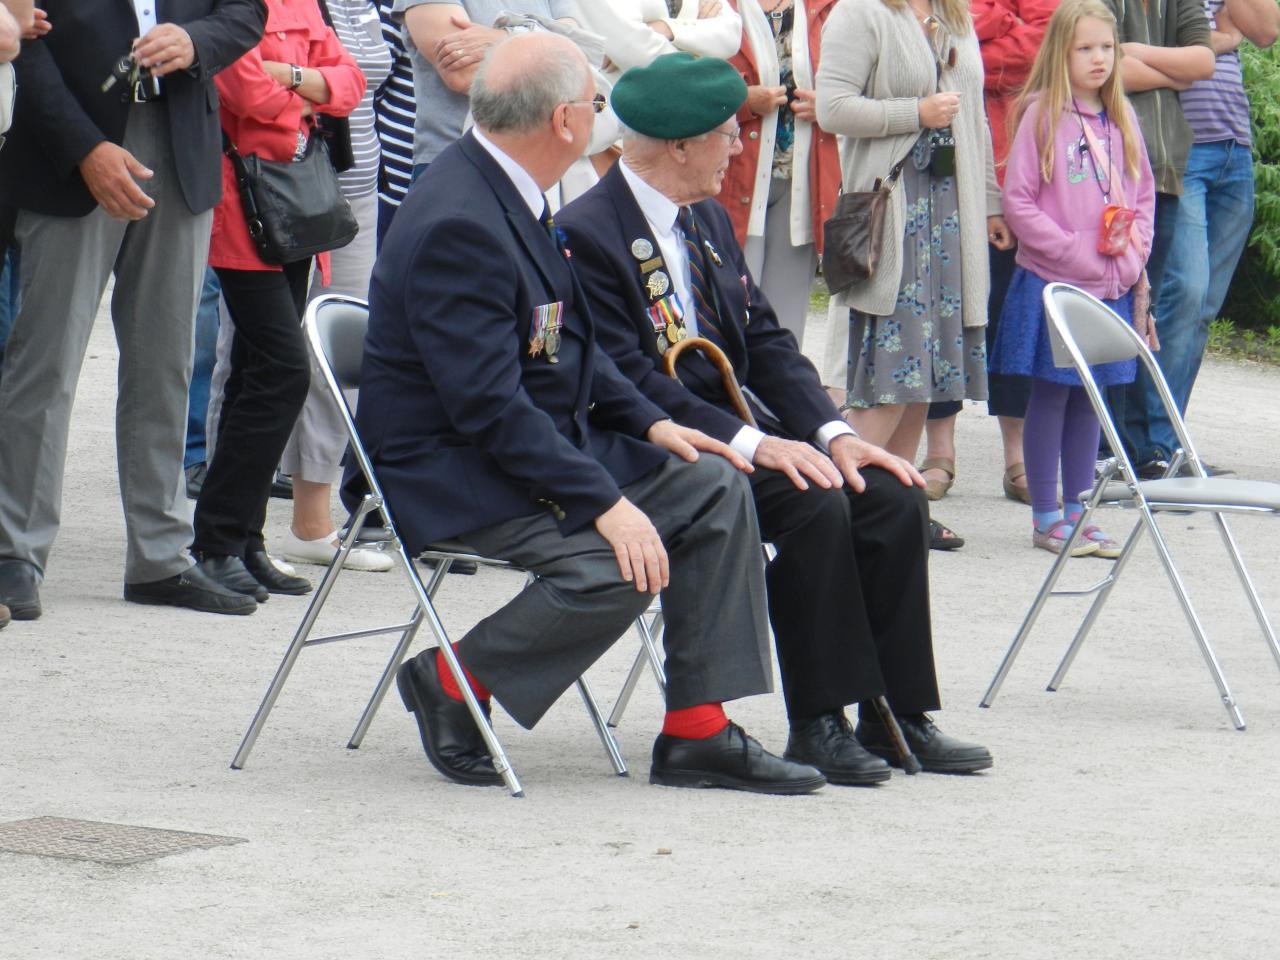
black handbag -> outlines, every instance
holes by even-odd
[[[893,187],[908,157],[903,157],[884,180],[876,180],[871,191],[842,193],[838,198],[834,215],[824,223],[823,275],[831,293],[840,293],[857,283],[869,279],[877,268],[882,248],[884,225]]]
[[[282,265],[347,245],[358,233],[358,225],[347,201],[341,192],[324,140],[317,135],[310,138],[303,158],[295,163],[265,160],[255,155],[241,156],[224,134],[224,150],[232,163],[250,236],[263,263]]]
[[[346,172],[354,166],[355,160],[350,131],[350,123],[348,117],[337,117],[326,114],[316,114],[315,119],[315,131],[326,140],[331,164],[338,173]],[[319,0],[318,5],[325,24],[336,33],[328,6],[325,0]]]

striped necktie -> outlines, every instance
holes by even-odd
[[[712,293],[707,276],[707,266],[693,213],[690,207],[684,205],[678,212],[677,223],[683,232],[689,268],[695,315],[700,335],[723,343],[723,338],[719,331]]]

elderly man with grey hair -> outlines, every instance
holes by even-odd
[[[598,102],[586,61],[571,42],[547,33],[530,33],[502,42],[488,56],[470,88],[476,127],[441,153],[410,191],[387,236],[374,271],[358,423],[406,542],[414,552],[444,538],[459,538],[480,552],[514,562],[535,576],[513,600],[469,631],[455,647],[465,675],[455,675],[435,648],[403,664],[396,679],[406,708],[415,714],[427,758],[446,777],[468,785],[501,783],[461,694],[467,682],[486,708],[491,695],[523,726],[532,727],[566,688],[610,646],[661,591],[667,622],[667,716],[652,755],[651,781],[674,786],[718,786],[773,793],[809,793],[826,782],[815,769],[776,758],[725,717],[721,702],[769,690],[770,670],[757,530],[746,485],[738,471],[751,468],[724,444],[674,423],[624,378],[596,345],[592,321],[543,199],[590,137]]]

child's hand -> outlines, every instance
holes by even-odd
[[[997,250],[1004,251],[1013,248],[1016,241],[1002,216],[997,215],[987,217],[988,237],[989,241]]]

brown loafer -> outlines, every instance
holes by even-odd
[[[947,474],[947,479],[941,481],[935,480],[926,480],[925,492],[928,499],[934,502],[945,497],[954,483],[956,475],[955,461],[949,458],[933,457],[924,460],[918,469],[921,473],[934,468]]]

